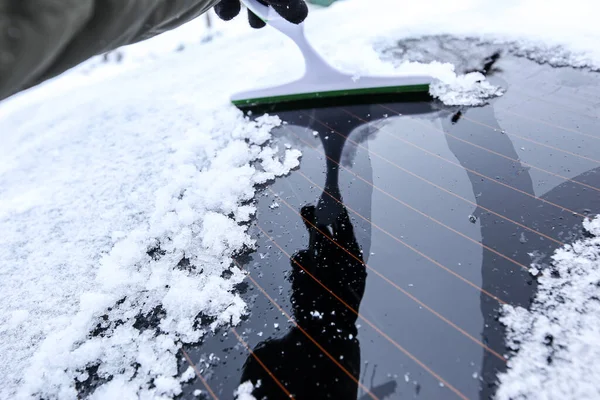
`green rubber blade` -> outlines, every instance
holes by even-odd
[[[237,106],[248,106],[270,104],[316,99],[352,96],[362,96],[386,94],[419,93],[429,91],[429,84],[420,84],[418,85],[410,85],[368,88],[353,89],[303,93],[292,93],[285,95],[267,97],[236,100],[231,102]]]

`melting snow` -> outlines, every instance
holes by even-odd
[[[517,307],[505,306],[502,321],[507,327],[508,345],[515,352],[508,362],[509,370],[500,376],[500,385],[495,398],[502,400],[532,398],[555,399],[596,399],[600,398],[600,318],[600,216],[584,222],[584,228],[593,236],[563,247],[556,251],[552,258],[552,266],[540,272],[538,291],[530,311]]]

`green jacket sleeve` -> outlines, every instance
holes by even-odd
[[[174,28],[199,16],[216,4],[220,0],[0,0],[0,100],[55,76],[93,56],[107,52],[121,46],[138,42]]]

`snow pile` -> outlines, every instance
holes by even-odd
[[[500,384],[496,399],[518,399],[533,398],[556,399],[600,399],[600,307],[600,216],[592,220],[584,220],[584,228],[593,236],[563,247],[554,253],[551,267],[543,270],[539,279],[539,289],[530,311],[505,305],[501,322],[507,326],[508,347],[517,352],[508,360],[509,370],[500,376]]]
[[[431,95],[448,105],[466,105],[473,106],[480,105],[489,99],[503,94],[503,89],[493,85],[486,81],[484,75],[478,72],[474,72],[460,76],[452,77],[448,79],[438,80],[431,84],[429,91]]]
[[[278,149],[269,144],[271,129],[281,123],[277,117],[263,116],[253,123],[227,103],[220,91],[227,85],[210,84],[210,68],[201,69],[191,60],[181,76],[181,66],[166,59],[162,65],[120,76],[89,88],[54,85],[56,99],[46,100],[35,91],[7,102],[0,110],[0,130],[4,144],[0,149],[0,248],[0,349],[4,362],[0,364],[0,398],[77,398],[77,390],[89,390],[94,398],[150,398],[177,396],[189,372],[178,378],[178,351],[182,343],[197,342],[207,331],[221,325],[238,323],[247,306],[234,291],[245,275],[232,264],[232,255],[254,245],[245,225],[255,211],[252,201],[256,186],[286,173],[299,164],[300,152],[292,149]],[[193,78],[199,69],[205,78]]]

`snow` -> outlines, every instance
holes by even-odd
[[[256,400],[256,399],[252,394],[253,391],[255,386],[253,385],[251,381],[248,381],[241,384],[234,393],[234,398],[238,400]]]
[[[514,352],[508,362],[509,370],[499,376],[500,384],[496,397],[500,400],[533,398],[548,399],[596,399],[600,397],[600,339],[600,215],[594,219],[584,221],[584,227],[593,237],[584,239],[558,249],[553,256],[550,268],[543,269],[539,278],[538,292],[529,311],[520,307],[504,306],[501,322],[506,325],[509,348]]]
[[[180,380],[180,382],[188,382],[195,378],[195,373],[194,369],[191,366],[186,369],[186,371],[181,375]]]
[[[232,265],[232,254],[254,246],[244,224],[255,213],[255,206],[244,203],[253,198],[256,187],[297,167],[300,153],[292,149],[277,149],[269,146],[270,130],[280,123],[279,118],[266,116],[253,123],[217,95],[222,88],[195,77],[199,68],[190,61],[183,76],[169,73],[174,63],[166,59],[162,64],[109,78],[110,84],[92,84],[89,88],[64,86],[52,101],[36,97],[36,92],[31,93],[31,103],[10,111],[11,102],[23,102],[26,94],[7,102],[0,124],[4,144],[0,150],[0,228],[0,290],[4,296],[0,308],[0,352],[7,362],[1,364],[0,398],[75,398],[75,382],[87,380],[89,367],[97,366],[100,379],[112,379],[94,392],[94,398],[173,397],[181,392],[181,383],[177,377],[177,353],[182,343],[196,342],[209,330],[224,324],[237,324],[247,307],[233,289],[245,276]],[[198,93],[217,98],[212,104],[197,98]],[[227,280],[221,276],[224,270],[233,271]],[[60,89],[60,80],[49,85]]]
[[[430,85],[430,94],[437,98],[445,104],[450,105],[468,105],[473,106],[482,104],[485,100],[502,95],[504,91],[503,89],[490,84],[481,73],[474,72],[464,75],[455,77],[451,77],[445,80],[438,80]]]
[[[281,121],[268,115],[252,123],[227,102],[232,92],[283,83],[301,76],[303,67],[299,53],[287,39],[273,30],[251,31],[244,17],[228,23],[216,22],[212,42],[200,19],[166,35],[119,50],[123,59],[98,57],[56,79],[0,103],[0,292],[4,295],[0,307],[0,398],[76,398],[75,382],[85,382],[94,366],[101,380],[113,377],[93,391],[93,399],[176,397],[190,370],[178,376],[176,355],[182,343],[193,343],[218,326],[237,323],[247,307],[233,289],[245,276],[230,263],[232,255],[254,244],[244,225],[256,211],[251,202],[257,185],[284,174],[297,165],[300,153],[292,149],[274,149],[270,143],[270,130]],[[600,34],[590,0],[572,0],[565,8],[562,1],[514,0],[492,3],[483,0],[433,1],[406,6],[396,0],[347,0],[310,15],[306,34],[317,49],[338,68],[358,76],[371,75],[430,74],[438,79],[431,92],[447,104],[478,105],[508,89],[494,87],[477,73],[457,75],[452,64],[407,62],[396,65],[384,59],[377,49],[383,43],[429,35],[450,34],[509,44],[512,51],[542,62],[600,69]],[[229,279],[221,278],[224,270],[233,272]],[[516,374],[502,378],[508,383]]]
[[[508,45],[513,53],[528,57],[539,62],[548,62],[554,65],[569,65],[600,70],[600,49],[597,45],[600,35],[596,16],[588,12],[595,4],[592,0],[575,0],[567,5],[561,0],[510,0],[496,3],[480,0],[463,0],[448,2],[438,0],[426,2],[421,5],[404,3],[396,0],[355,0],[338,2],[325,12],[315,13],[308,22],[307,35],[318,51],[337,67],[358,75],[376,74],[385,75],[416,74],[429,74],[440,81],[432,86],[431,94],[449,105],[478,105],[502,93],[507,88],[498,88],[481,79],[480,74],[457,75],[452,64],[435,62],[425,64],[417,62],[405,62],[398,65],[384,61],[377,50],[400,39],[449,34],[460,37],[472,37],[491,42]],[[349,34],[354,31],[359,23],[361,35]],[[359,21],[349,16],[359,16]]]

